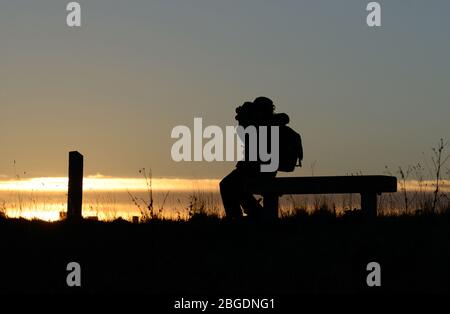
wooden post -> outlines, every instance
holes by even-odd
[[[377,215],[377,194],[374,192],[364,192],[366,193],[361,193],[361,208],[364,213],[369,217],[376,217]]]
[[[270,193],[266,193],[268,194],[263,195],[264,207],[264,218],[268,220],[276,220],[278,217],[278,201],[279,196],[276,194]]]
[[[73,220],[82,218],[82,202],[83,180],[83,155],[76,151],[69,152],[69,179],[68,188],[67,219]]]

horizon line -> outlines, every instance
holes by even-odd
[[[0,192],[67,192],[68,186],[68,176],[57,176],[55,177],[38,177],[26,178],[0,177]],[[116,192],[121,191],[147,191],[149,188],[148,181],[143,177],[133,177],[107,176],[99,174],[85,176],[83,182],[83,189],[85,192],[94,191],[112,191]],[[187,191],[198,190],[211,191],[218,190],[220,179],[216,178],[192,178],[170,177],[151,177],[151,189],[155,191]],[[419,180],[415,179],[408,179],[406,182],[406,191],[433,191],[436,187],[436,179]],[[450,192],[450,179],[441,179],[439,183],[441,192]],[[398,180],[398,192],[402,192],[404,187],[402,180]]]

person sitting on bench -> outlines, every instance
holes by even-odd
[[[241,139],[245,144],[245,158],[237,163],[236,168],[224,178],[220,181],[220,192],[225,210],[226,218],[235,220],[243,218],[243,211],[250,217],[257,217],[262,211],[262,207],[258,200],[250,193],[246,191],[247,184],[252,180],[265,180],[275,178],[277,171],[271,172],[261,172],[261,166],[262,162],[260,160],[252,161],[249,160],[249,153],[247,139]],[[263,97],[258,97],[252,102],[246,102],[241,106],[235,109],[237,114],[235,118],[241,127],[255,126],[257,131],[258,138],[258,126],[284,126],[289,123],[289,116],[284,113],[274,114],[275,107],[273,103],[269,98]],[[267,146],[270,147],[270,142]]]

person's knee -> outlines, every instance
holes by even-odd
[[[226,176],[225,178],[224,178],[220,181],[219,186],[220,190],[222,191],[227,188],[227,183],[228,181]]]
[[[234,177],[233,172],[232,172],[221,180],[219,184],[220,190],[227,190],[231,188],[234,184]]]

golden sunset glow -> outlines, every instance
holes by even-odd
[[[7,216],[11,218],[22,218],[31,220],[33,219],[37,219],[50,222],[55,221],[59,221],[60,217],[59,211],[55,210],[40,210],[29,208],[25,208],[21,211],[8,209],[6,212]]]
[[[55,221],[60,220],[67,210],[68,177],[40,177],[42,178],[6,179],[0,180],[0,209],[9,217],[14,218],[37,219],[48,221]],[[99,175],[85,177],[83,181],[83,214],[85,218],[94,217],[100,220],[113,220],[120,217],[127,220],[131,220],[133,216],[142,217],[142,210],[146,210],[149,199],[147,181],[143,178],[126,178],[108,177]],[[185,211],[189,202],[189,196],[196,191],[217,195],[219,180],[209,179],[154,178],[150,181],[153,193],[154,207],[157,212],[164,207],[163,218],[175,219],[182,218],[186,215]],[[130,195],[136,198],[140,208],[131,200]]]
[[[0,191],[28,191],[51,192],[60,192],[67,191],[68,187],[68,178],[64,177],[43,177],[41,178],[35,178],[15,180],[6,180],[0,181]],[[97,175],[86,177],[83,181],[83,187],[84,191],[129,191],[143,191],[147,190],[147,183],[145,179],[141,178],[114,178]],[[198,187],[204,190],[214,190],[218,188],[219,180],[209,179],[198,179],[194,180],[188,179],[156,178],[152,180],[152,189],[156,191],[173,190],[177,191],[190,190]]]
[[[425,192],[434,192],[436,188],[436,181],[434,180],[426,180],[422,181],[414,180],[408,180],[405,185],[408,192],[420,191]],[[439,185],[439,191],[447,193],[448,192],[450,192],[450,180],[440,180]],[[403,183],[399,180],[398,187],[398,191],[401,191],[404,187],[403,188]]]
[[[67,207],[68,177],[44,177],[39,178],[17,179],[6,179],[0,180],[0,209],[9,217],[14,218],[37,219],[48,221],[57,221],[64,217]],[[99,220],[110,221],[119,218],[131,220],[136,216],[142,217],[142,210],[146,210],[149,202],[149,196],[147,189],[147,181],[143,178],[130,178],[108,177],[99,175],[85,177],[83,183],[83,218],[94,217]],[[183,219],[187,217],[192,195],[207,201],[209,206],[221,210],[222,206],[219,191],[219,179],[189,179],[167,178],[153,178],[152,183],[154,209],[167,219]],[[417,181],[409,179],[406,183],[406,189],[408,193],[420,192],[430,195],[434,192],[436,182],[432,180]],[[450,191],[450,180],[440,180],[440,191],[445,193]],[[291,204],[282,198],[280,202],[281,208],[290,208]],[[403,189],[403,182],[399,181],[398,185],[399,197]],[[134,196],[139,204],[139,207],[129,196]],[[402,207],[401,200],[398,206]]]
[[[20,191],[39,192],[65,192],[68,188],[68,178],[64,177],[43,177],[41,178],[34,178],[15,180],[0,180],[0,191],[5,192],[16,192]],[[86,177],[83,181],[83,188],[85,192],[94,191],[104,192],[107,191],[113,192],[120,191],[147,191],[147,185],[146,180],[142,178],[118,178],[97,175]],[[198,189],[206,191],[217,191],[220,180],[216,179],[190,179],[168,178],[154,178],[151,183],[153,191],[186,191]],[[435,181],[431,180],[418,181],[416,180],[409,180],[405,182],[407,191],[425,191],[430,192],[435,189]],[[440,190],[444,192],[450,191],[450,180],[441,180],[440,185]],[[398,190],[401,190],[403,186],[399,180],[398,186]]]

